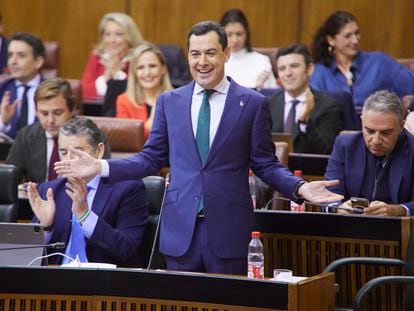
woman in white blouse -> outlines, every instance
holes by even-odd
[[[259,90],[263,88],[274,88],[278,87],[272,70],[272,66],[269,57],[257,52],[252,51],[250,39],[250,31],[247,19],[243,12],[239,9],[232,9],[225,12],[220,21],[226,32],[228,40],[228,44],[231,50],[231,55],[229,61],[225,63],[225,73],[241,85],[250,88],[254,88]]]

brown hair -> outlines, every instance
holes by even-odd
[[[36,90],[34,98],[37,108],[37,102],[41,100],[47,100],[56,97],[61,94],[62,94],[66,102],[68,109],[72,112],[76,107],[76,102],[74,98],[70,84],[64,79],[60,78],[52,78],[43,81]]]

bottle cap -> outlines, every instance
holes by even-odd
[[[294,170],[294,175],[297,176],[301,177],[302,175],[302,170]]]
[[[260,232],[258,231],[253,231],[252,234],[252,238],[260,238]]]

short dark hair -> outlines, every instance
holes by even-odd
[[[218,34],[220,44],[221,44],[223,50],[227,47],[228,43],[227,42],[227,36],[225,32],[223,27],[219,24],[213,21],[203,21],[194,25],[190,31],[187,36],[187,45],[189,49],[189,41],[191,36],[193,35],[198,36],[206,34],[212,31]]]
[[[227,24],[232,23],[240,23],[244,28],[246,32],[246,38],[245,47],[249,52],[252,51],[251,43],[250,38],[250,30],[247,18],[246,17],[242,10],[235,8],[236,9],[232,9],[225,12],[220,21],[220,24],[225,28]]]
[[[306,45],[302,44],[296,44],[287,46],[278,49],[275,57],[276,63],[280,57],[291,54],[299,54],[303,56],[306,67],[310,66],[308,65],[312,63],[313,63],[311,55],[309,50]],[[276,71],[276,76],[277,74],[277,69]]]
[[[13,41],[22,41],[26,43],[30,46],[32,47],[32,54],[35,59],[39,57],[41,57],[45,58],[45,48],[42,40],[39,38],[29,33],[21,32],[17,32],[19,33],[14,33],[9,39],[9,44]]]
[[[278,49],[275,57],[276,61],[282,56],[284,56],[290,54],[299,54],[303,56],[306,66],[307,66],[313,62],[312,59],[310,52],[306,45],[302,44],[295,44],[293,45],[286,46]]]
[[[327,40],[327,36],[335,37],[341,30],[345,25],[351,22],[357,22],[356,17],[352,14],[348,12],[342,11],[337,11],[329,16],[318,30],[314,36],[311,48],[313,57],[316,62],[321,63],[327,65],[331,62],[332,56],[329,48],[329,44]]]
[[[88,118],[83,116],[76,116],[65,123],[64,125],[60,127],[59,133],[66,136],[86,136],[88,142],[96,151],[96,149],[100,143],[104,143],[105,139],[104,133],[99,129],[95,123]]]
[[[61,94],[62,94],[66,102],[68,109],[72,112],[76,107],[76,103],[70,84],[65,79],[59,78],[49,78],[51,79],[44,80],[39,86],[36,90],[34,96],[36,108],[37,108],[37,104],[39,100],[47,100],[56,97]]]

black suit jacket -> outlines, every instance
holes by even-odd
[[[22,128],[18,133],[6,159],[5,163],[16,165],[21,180],[24,177],[31,181],[39,183],[43,182],[46,178],[47,146],[45,132],[39,121],[29,126]]]
[[[332,98],[322,93],[311,90],[314,96],[315,104],[314,108],[309,117],[305,134],[299,131],[299,123],[293,128],[292,137],[294,152],[303,153],[329,154],[332,150],[335,139],[341,129],[341,106]],[[272,132],[283,132],[284,124],[285,92],[282,91],[269,97],[270,107],[273,125]]]

